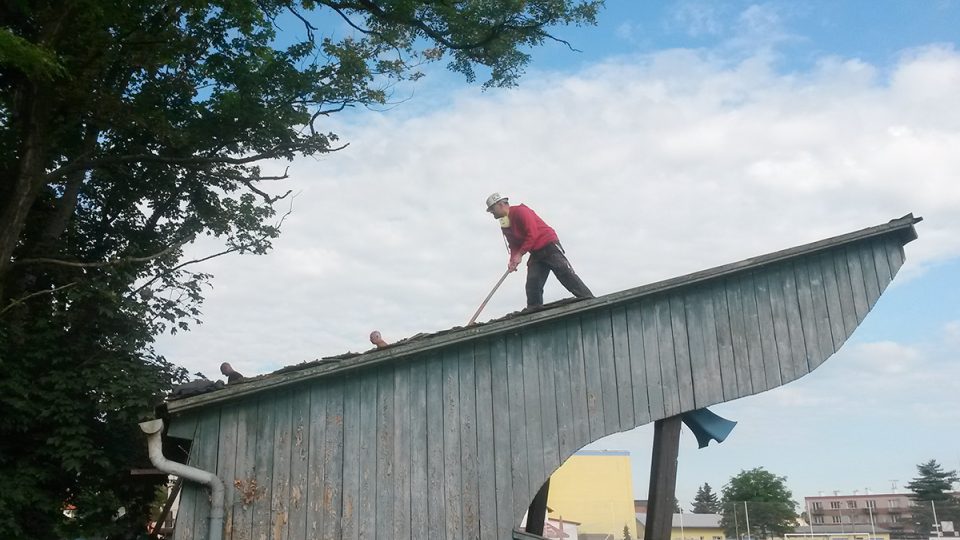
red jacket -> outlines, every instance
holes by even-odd
[[[555,231],[548,225],[532,210],[521,203],[520,205],[510,206],[508,215],[509,219],[509,227],[501,229],[506,238],[512,255],[520,255],[543,248],[553,242],[558,242],[558,237]]]

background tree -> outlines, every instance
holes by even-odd
[[[623,535],[622,539],[625,540],[632,540],[632,535],[631,537],[630,529],[628,525],[624,525],[623,531]]]
[[[720,509],[720,504],[717,495],[712,491],[711,487],[708,483],[704,483],[698,490],[693,503],[692,512],[701,514],[708,513],[719,513]]]
[[[934,530],[934,505],[936,510],[936,517],[938,521],[953,521],[955,526],[960,526],[960,502],[953,493],[953,483],[960,481],[956,470],[944,470],[936,460],[932,460],[917,465],[918,476],[906,485],[913,493],[910,498],[917,504],[912,509],[913,520],[917,525],[917,533],[923,535]]]
[[[738,473],[722,488],[722,512],[721,523],[727,536],[736,538],[738,532],[742,534],[746,533],[747,512],[749,516],[750,531],[754,537],[765,538],[772,536],[780,536],[793,531],[796,517],[796,504],[792,499],[792,493],[786,488],[786,477],[777,476],[760,467]]]
[[[554,39],[550,28],[593,23],[599,0],[493,0],[484,2],[261,0],[71,0],[34,0],[0,4],[0,276],[0,529],[10,538],[103,537],[139,534],[155,491],[153,482],[131,482],[129,468],[145,464],[145,446],[136,424],[185,373],[152,351],[154,335],[184,329],[199,318],[203,286],[211,276],[192,270],[199,259],[185,260],[184,247],[200,238],[218,238],[224,245],[217,253],[264,253],[278,234],[288,193],[277,183],[287,175],[262,172],[260,162],[332,152],[344,146],[323,125],[330,116],[351,107],[386,103],[397,83],[421,77],[420,65],[443,60],[472,82],[480,71],[487,87],[514,85],[530,57],[525,51]],[[354,28],[352,34],[319,31],[326,24]],[[63,505],[76,506],[76,519],[64,520]]]

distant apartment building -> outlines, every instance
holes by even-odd
[[[893,531],[909,528],[912,523],[912,510],[913,502],[907,493],[877,493],[875,494],[840,494],[805,497],[805,508],[813,525],[867,525],[874,524]]]

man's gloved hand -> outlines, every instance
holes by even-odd
[[[511,256],[508,262],[508,271],[513,272],[517,270],[519,265],[521,261],[522,255],[511,255]]]

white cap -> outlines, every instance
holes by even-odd
[[[489,196],[486,200],[486,206],[488,210],[494,205],[502,201],[508,201],[508,197],[502,196],[498,193],[495,192]]]

